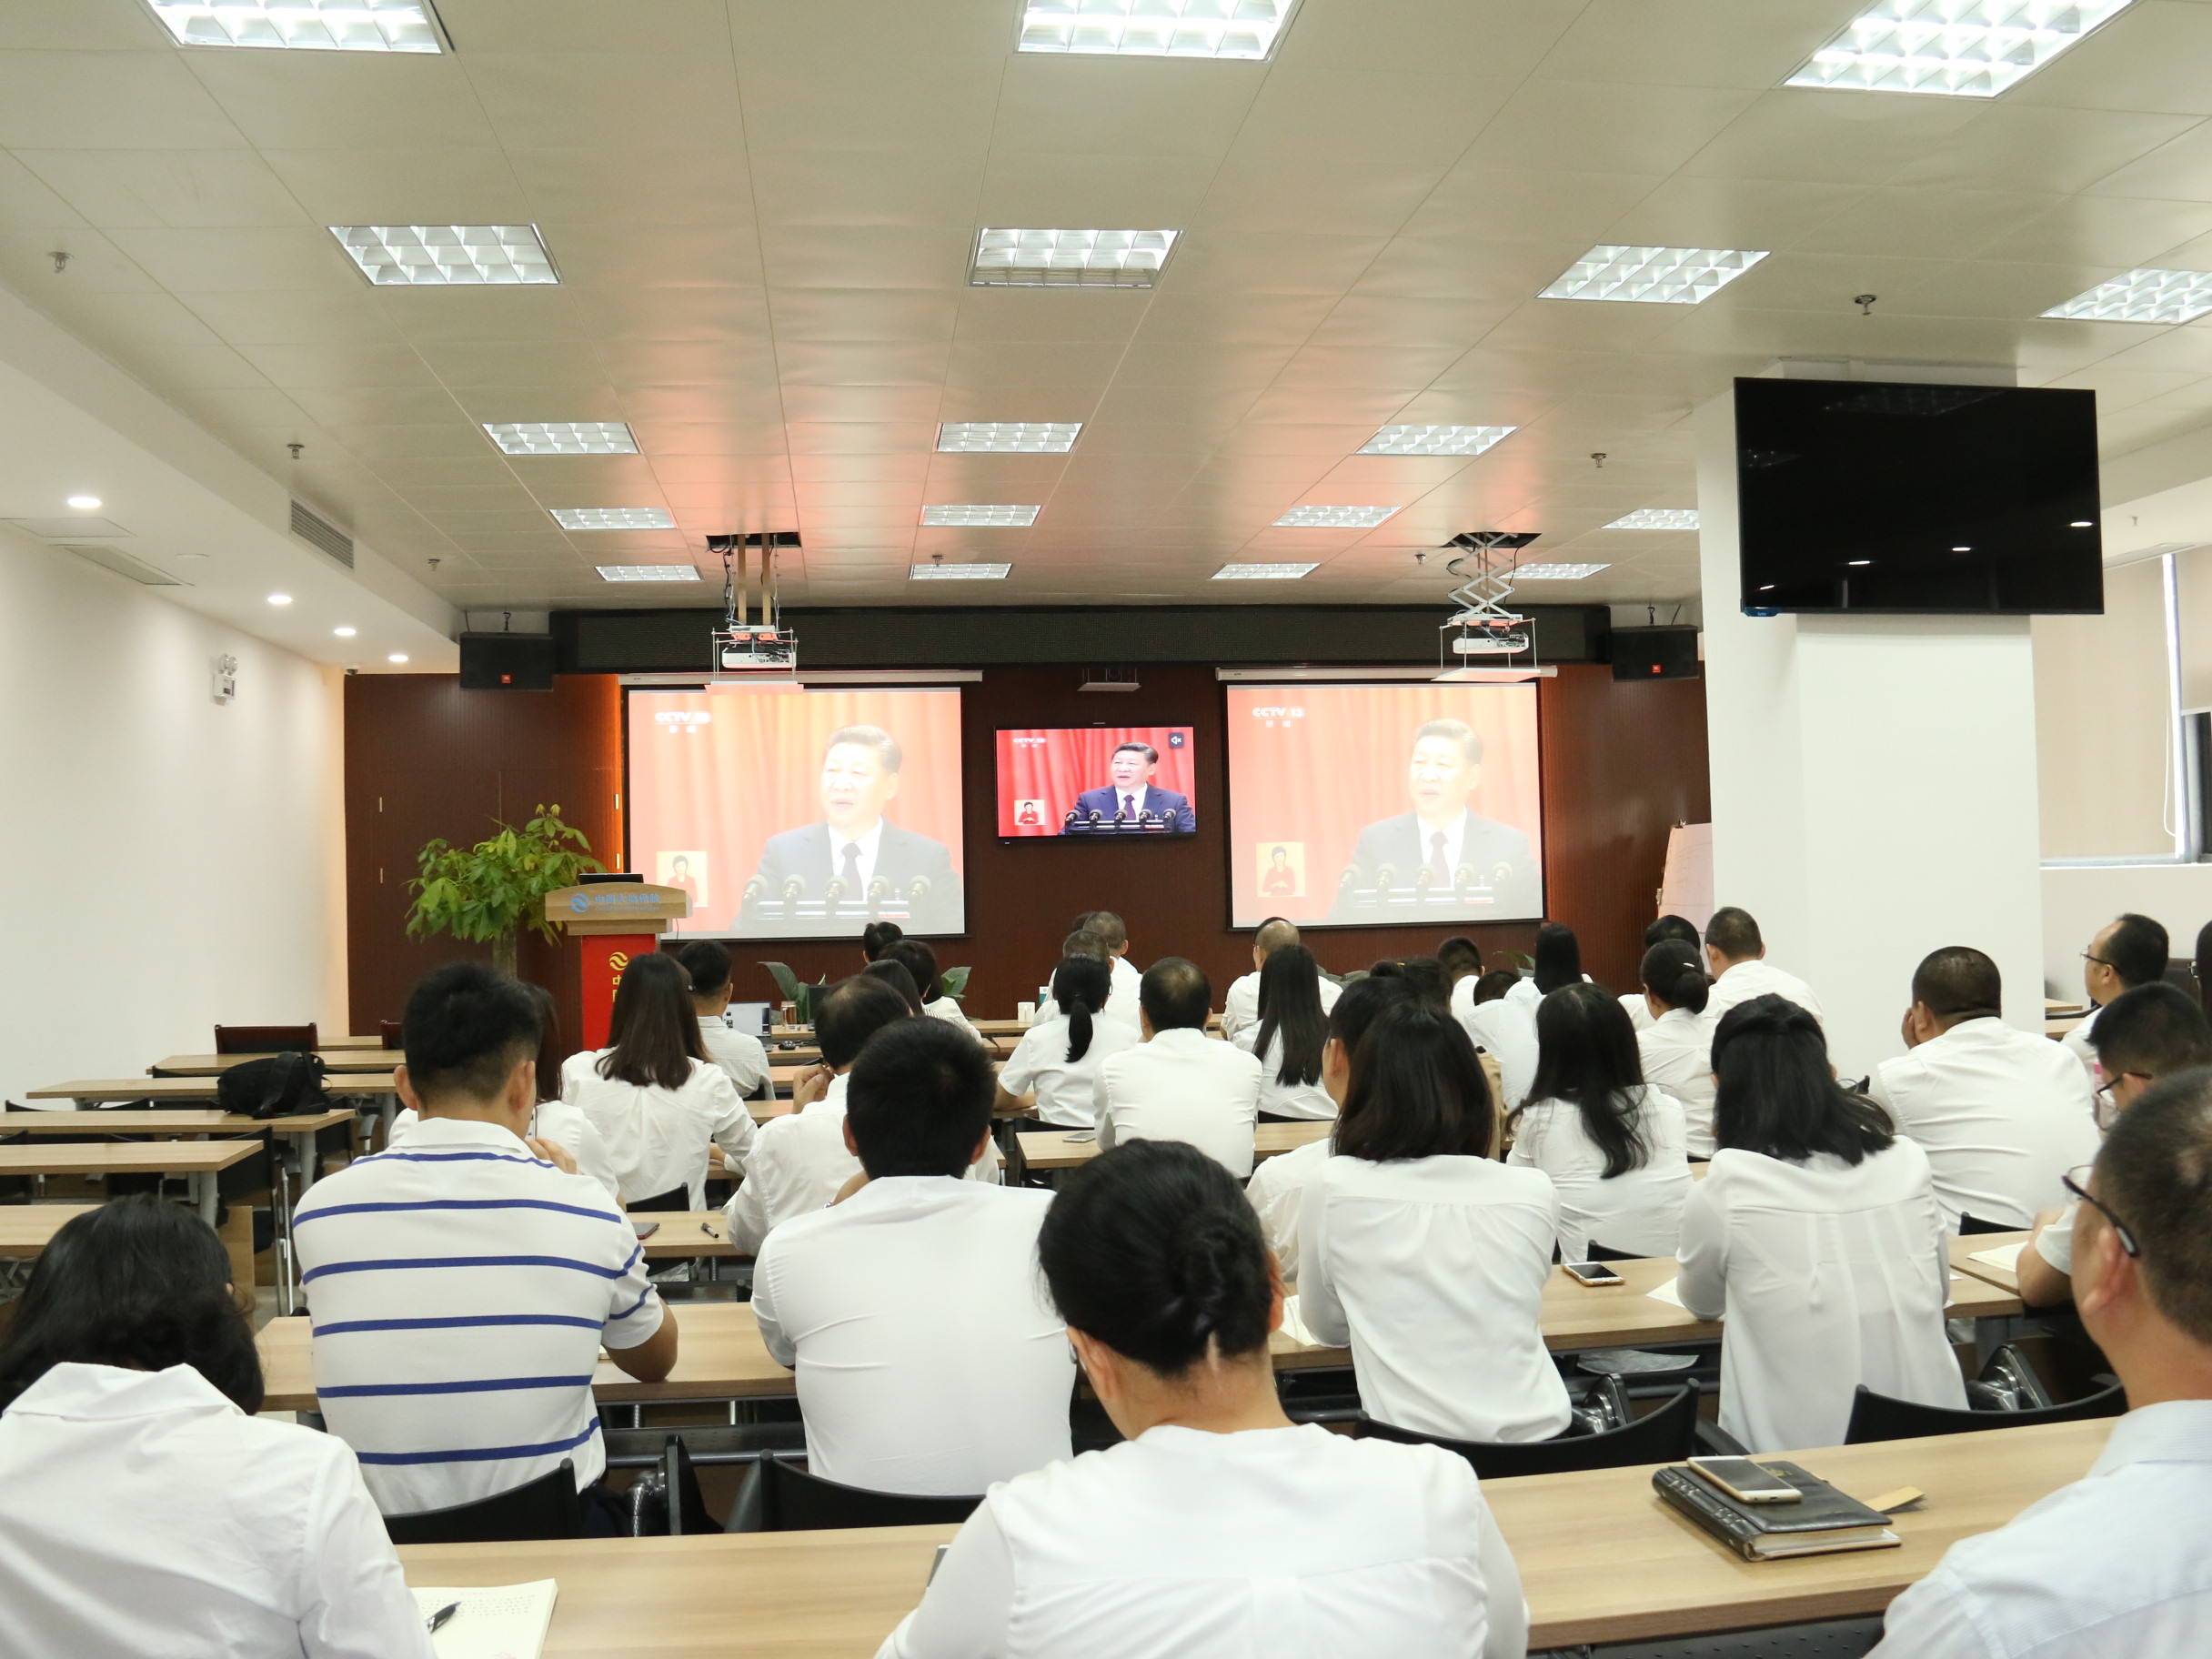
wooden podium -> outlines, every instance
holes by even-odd
[[[608,882],[559,889],[545,896],[546,920],[564,928],[580,950],[583,1048],[607,1047],[614,995],[622,972],[634,956],[657,950],[659,939],[671,921],[689,918],[691,900],[682,889],[632,882]]]

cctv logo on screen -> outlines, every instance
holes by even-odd
[[[1293,721],[1303,719],[1306,711],[1301,706],[1258,706],[1250,710],[1253,718],[1262,719],[1268,727],[1282,726],[1288,728]]]
[[[712,722],[712,713],[702,711],[657,711],[653,717],[656,723],[664,728],[669,735],[697,736],[699,729]]]
[[[1046,736],[1016,734],[1011,737],[1011,744],[1018,748],[1031,748],[1041,749],[1048,746],[1049,739]]]

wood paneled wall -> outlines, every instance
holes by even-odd
[[[994,669],[963,689],[969,935],[938,946],[941,963],[973,967],[967,1006],[980,1016],[1009,1016],[1048,973],[1076,913],[1103,907],[1124,916],[1138,962],[1178,953],[1199,962],[1221,991],[1249,967],[1249,934],[1228,928],[1223,697],[1210,669],[1150,666],[1136,694],[1081,694],[1069,668]],[[432,966],[477,951],[444,940],[416,944],[402,932],[416,851],[427,838],[481,840],[494,816],[518,819],[540,801],[558,801],[610,860],[619,846],[620,693],[611,677],[561,676],[552,695],[461,691],[448,677],[377,675],[347,682],[349,945],[355,1030],[397,1015],[414,980]],[[1704,820],[1708,809],[1703,681],[1614,682],[1606,667],[1568,664],[1539,686],[1550,913],[1579,931],[1586,971],[1617,990],[1632,988],[1672,823]],[[1199,760],[1198,835],[1172,840],[1000,843],[993,833],[992,733],[1000,727],[1081,724],[1191,724]],[[1485,949],[1529,950],[1533,924],[1503,923],[1450,930],[1431,927],[1312,930],[1307,938],[1324,964],[1341,972],[1390,954],[1431,950],[1446,931],[1465,930]],[[773,996],[762,960],[782,960],[808,980],[843,977],[861,963],[857,944],[776,941],[736,946],[740,996]],[[554,989],[574,1030],[577,988],[572,954],[527,941],[522,971]]]

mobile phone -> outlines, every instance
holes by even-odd
[[[1746,1503],[1785,1503],[1801,1502],[1803,1493],[1747,1457],[1689,1458],[1689,1467],[1719,1489]]]
[[[1608,1263],[1594,1262],[1563,1264],[1563,1271],[1580,1283],[1588,1286],[1621,1285],[1625,1282]]]
[[[1097,1137],[1097,1131],[1093,1130],[1069,1131],[1065,1136],[1066,1141],[1071,1143],[1093,1141]]]
[[[649,1237],[658,1231],[661,1223],[658,1222],[633,1221],[633,1226],[636,1237],[641,1241]]]

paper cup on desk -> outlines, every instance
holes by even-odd
[[[1017,1017],[1019,1023],[1025,1027],[1032,1025],[1035,1021],[1037,1013],[1037,1003],[1029,1001],[1023,1001],[1017,1004]]]

